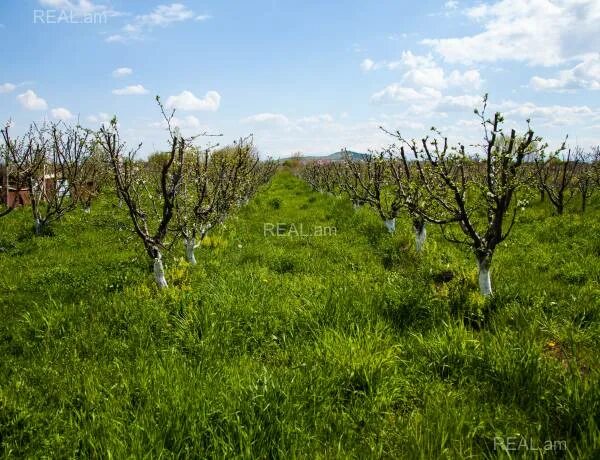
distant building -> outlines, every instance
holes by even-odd
[[[6,206],[13,208],[24,205],[30,204],[30,197],[28,188],[23,186],[24,185],[18,186],[9,176],[6,166],[0,164],[0,202]]]
[[[0,164],[0,202],[8,207],[15,208],[20,206],[29,205],[31,202],[29,187],[22,183],[18,184],[14,176],[7,172],[6,166]],[[54,174],[44,174],[40,196],[42,200],[47,200],[50,193],[57,189],[59,194],[69,195],[69,188],[67,180],[56,180]],[[33,187],[37,186],[36,182]]]

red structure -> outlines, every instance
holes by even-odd
[[[5,166],[0,166],[0,202],[9,207],[13,208],[24,205],[30,204],[30,198],[28,189],[24,187],[19,187],[11,182]]]

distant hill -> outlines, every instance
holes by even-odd
[[[333,161],[338,161],[343,159],[345,154],[348,154],[354,160],[363,160],[369,155],[365,153],[356,152],[348,150],[349,151],[340,151],[327,155],[320,155],[302,156],[299,158],[303,161],[312,161],[316,160]]]

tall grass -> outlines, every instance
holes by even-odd
[[[434,228],[422,256],[414,251],[409,220],[399,222],[396,234],[390,237],[377,216],[365,208],[355,211],[346,200],[312,192],[300,181],[284,171],[208,239],[197,255],[199,265],[191,268],[178,247],[166,261],[171,288],[157,293],[140,244],[129,234],[127,217],[105,196],[89,215],[78,211],[54,227],[52,236],[33,238],[26,209],[17,211],[0,221],[0,388],[0,452],[4,457],[215,458],[509,458],[598,458],[600,454],[600,356],[597,346],[600,329],[600,210],[595,202],[585,216],[574,212],[556,218],[540,205],[524,212],[513,236],[498,251],[493,268],[496,296],[486,301],[476,291],[476,268],[469,253],[444,242]],[[546,440],[566,440],[568,451],[494,450],[496,437],[522,436],[539,447]],[[306,233],[316,226],[336,227],[336,235],[318,237],[264,236],[264,223],[302,224]]]

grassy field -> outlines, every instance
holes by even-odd
[[[409,221],[401,219],[393,237],[369,208],[356,210],[345,200],[310,191],[308,186],[284,171],[198,249],[196,268],[182,262],[183,248],[176,247],[166,261],[170,289],[157,293],[143,250],[129,230],[127,217],[107,196],[87,214],[78,210],[53,227],[54,236],[33,238],[28,210],[15,211],[0,223],[0,321],[0,452],[4,457],[203,458],[508,458],[499,448],[499,438],[515,437],[522,449],[510,452],[511,458],[600,458],[600,209],[596,201],[584,217],[574,211],[557,218],[541,204],[524,211],[510,239],[497,250],[492,271],[496,295],[487,302],[478,293],[473,255],[444,241],[433,227],[423,255],[415,253]],[[264,225],[281,223],[292,229],[283,236],[264,235]],[[318,233],[318,225],[337,231],[323,236],[295,236],[291,224],[306,234]],[[547,441],[559,442],[552,451],[534,450]]]

